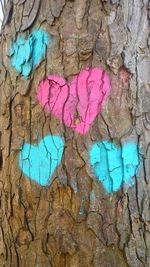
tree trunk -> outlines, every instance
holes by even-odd
[[[149,20],[150,16],[149,12],[150,4],[149,0],[42,0],[8,1],[5,13],[1,38],[0,81],[0,129],[1,133],[0,148],[0,266],[11,267],[118,267],[150,267],[150,145],[150,85]],[[65,88],[57,103],[58,107],[67,89],[74,92],[68,96],[74,101],[72,94],[91,105],[90,116],[99,105],[89,102],[91,90],[96,90],[94,103],[98,100],[98,78],[108,94],[106,101],[102,97],[101,108],[95,111],[96,115],[86,132],[81,126],[79,132],[76,125],[80,125],[82,117],[76,109],[74,126],[68,125],[69,118],[60,118],[59,110],[52,111],[50,104],[45,108],[41,97],[36,93],[47,89],[41,81],[48,76],[54,92],[59,88]],[[121,165],[114,183],[110,189],[101,178],[100,162],[92,163],[92,153],[95,147],[108,142],[118,154],[120,162],[124,159],[125,144],[132,144],[137,146],[138,162],[134,167],[132,161],[129,167],[134,168],[132,182],[124,182],[118,185],[120,177],[126,167]],[[37,179],[36,172],[40,170],[47,172],[47,155],[44,163],[39,162],[39,156],[44,157],[38,143],[45,141],[44,137],[58,139],[63,142],[62,155],[59,149],[59,160],[50,174],[49,185]],[[22,157],[28,143],[30,147],[28,158],[31,164],[31,170],[26,170]],[[137,156],[130,148],[127,157],[129,161],[131,156],[134,160]],[[89,92],[85,101],[84,87],[87,82]],[[36,34],[41,29],[45,34],[39,40]],[[56,156],[55,148],[51,145],[52,157]],[[105,157],[101,150],[93,155]],[[96,80],[89,82],[86,74]],[[115,165],[115,153],[110,160]],[[17,40],[22,36],[22,47]],[[61,75],[62,86],[57,82]],[[73,81],[77,87],[77,91],[73,89]],[[109,165],[107,171],[110,176],[111,170]],[[71,112],[64,110],[65,115]],[[40,173],[42,180],[45,174]],[[77,92],[81,88],[81,95]],[[93,74],[95,70],[99,75]],[[43,163],[45,167],[38,166]],[[49,97],[55,98],[55,94]],[[79,80],[80,86],[76,85]]]

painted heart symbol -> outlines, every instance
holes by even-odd
[[[121,147],[117,147],[116,145],[109,141],[103,141],[93,144],[92,146],[89,154],[90,160],[91,165],[95,175],[102,183],[105,189],[108,193],[114,192],[120,189],[123,184],[125,183],[131,186],[135,183],[134,182],[133,176],[137,174],[139,164],[138,149],[136,144],[132,143],[127,143],[125,144]]]
[[[23,173],[42,186],[47,186],[49,183],[51,177],[56,169],[60,163],[62,158],[64,147],[64,143],[61,137],[57,136],[51,136],[51,135],[43,138],[38,144],[39,145],[24,144],[21,149],[21,151],[19,157],[19,165]]]
[[[99,68],[90,68],[83,70],[77,75],[69,82],[67,83],[65,79],[59,76],[55,75],[49,75],[45,80],[41,82],[38,88],[38,99],[40,103],[44,108],[47,112],[51,113],[67,126],[71,128],[75,131],[81,134],[85,134],[89,129],[95,118],[102,108],[103,104],[105,103],[111,89],[110,85],[110,81],[108,76],[105,71]]]
[[[31,72],[42,60],[45,56],[46,50],[49,40],[49,35],[45,30],[39,29],[41,30],[36,30],[31,33],[28,37],[28,38],[21,37],[19,36],[16,41],[12,43],[10,55],[11,57],[11,65],[20,73],[24,76],[27,77]]]

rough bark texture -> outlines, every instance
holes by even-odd
[[[12,0],[8,5],[1,38],[0,59],[0,129],[1,133],[0,156],[0,266],[23,267],[111,267],[150,267],[150,261],[150,149],[150,58],[149,47],[150,43],[149,34],[150,4],[149,0],[78,0],[72,1],[66,0],[28,0],[24,1]],[[58,74],[69,79],[81,70],[93,66],[100,66],[107,71],[111,80],[112,90],[108,102],[96,119],[88,133],[83,136],[66,127],[53,116],[49,116],[38,103],[36,93],[39,82],[50,73]],[[103,139],[114,140],[121,144],[126,140],[131,139],[138,143],[140,158],[140,170],[135,183],[132,187],[123,186],[117,193],[107,194],[100,183],[92,173],[88,158],[88,149],[92,143]],[[41,187],[22,174],[18,164],[18,155],[23,142],[37,144],[39,140],[49,134],[64,136],[65,148],[62,162],[54,173],[51,185],[47,187]],[[11,43],[20,33],[24,36],[40,26],[52,35],[52,42],[48,47],[46,57],[26,80],[11,67],[10,61],[9,50]]]

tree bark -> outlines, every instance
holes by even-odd
[[[1,37],[0,73],[0,169],[0,266],[23,267],[117,267],[150,267],[150,145],[150,55],[149,47],[150,43],[149,34],[150,4],[149,0],[46,0],[23,0],[8,1]],[[106,104],[97,116],[88,132],[84,135],[79,134],[63,124],[54,116],[49,114],[42,108],[37,99],[37,89],[40,82],[50,74],[55,74],[70,80],[82,70],[91,67],[99,67],[106,71],[110,78],[112,88]],[[107,193],[102,184],[93,174],[89,160],[89,149],[93,143],[103,140],[110,140],[122,146],[124,142],[131,140],[137,143],[140,163],[138,174],[134,176],[135,183],[131,186],[123,185],[117,192]],[[19,167],[18,158],[23,143],[37,144],[46,135],[57,135],[63,138],[65,147],[61,163],[53,174],[50,185],[44,187],[33,181],[23,173]],[[28,36],[35,29],[41,28],[47,31],[51,36],[44,60],[25,78],[11,66],[10,46],[20,36]]]

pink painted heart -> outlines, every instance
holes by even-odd
[[[51,113],[67,126],[71,128],[75,131],[81,134],[85,134],[89,129],[97,115],[101,110],[103,105],[106,101],[108,96],[111,89],[109,77],[103,69],[99,68],[90,68],[83,70],[70,81],[68,82],[63,78],[59,76],[55,75],[50,75],[44,80],[39,84],[38,91],[38,99],[40,103],[46,111]]]

